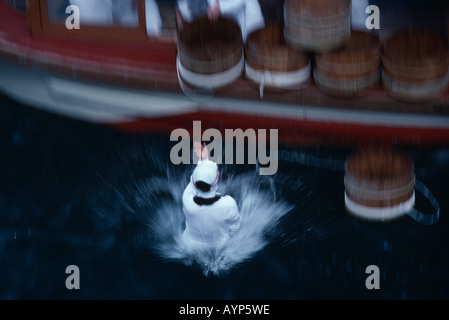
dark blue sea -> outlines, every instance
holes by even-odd
[[[279,171],[273,176],[259,176],[254,165],[221,164],[221,192],[234,196],[242,212],[242,226],[240,240],[223,252],[211,254],[188,253],[173,240],[175,234],[184,227],[180,197],[193,169],[193,165],[172,165],[169,154],[174,142],[170,141],[169,133],[137,134],[123,133],[110,128],[67,119],[22,105],[2,95],[0,99],[0,299],[179,299],[183,300],[228,299],[284,300],[315,299],[447,299],[449,295],[449,147],[441,146],[404,148],[414,161],[416,177],[428,192],[417,192],[415,208],[428,215],[435,215],[436,207],[440,209],[436,224],[426,225],[407,215],[388,222],[375,222],[360,219],[346,212],[344,201],[344,160],[353,150],[346,147],[322,145],[292,148],[280,145]],[[368,289],[366,268],[372,264],[378,267],[379,289]],[[65,282],[72,274],[65,269],[72,265],[78,266],[79,289],[68,289]]]

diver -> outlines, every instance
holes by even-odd
[[[216,192],[218,188],[219,172],[217,164],[209,159],[208,151],[207,147],[198,142],[194,142],[194,151],[199,160],[198,163],[191,176],[190,181],[183,193],[182,199],[186,225],[183,236],[188,241],[193,244],[209,247],[223,244],[239,230],[240,226],[240,213],[236,201],[230,196],[223,196]]]

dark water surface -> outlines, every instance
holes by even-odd
[[[169,156],[172,145],[168,134],[124,134],[105,128],[65,119],[22,106],[1,95],[0,100],[0,299],[341,299],[447,299],[449,295],[449,199],[448,195],[449,167],[449,147],[420,148],[407,150],[414,160],[417,178],[431,191],[441,208],[439,221],[431,226],[420,224],[407,215],[385,224],[361,220],[347,213],[344,204],[343,171],[330,169],[333,163],[339,169],[351,150],[323,145],[300,149],[281,148],[280,155],[290,161],[280,160],[278,173],[272,177],[257,176],[254,166],[234,165],[221,165],[222,190],[234,196],[241,207],[246,205],[251,227],[259,227],[260,238],[247,240],[261,249],[233,260],[233,256],[248,247],[245,243],[236,246],[219,261],[218,270],[205,270],[196,257],[174,257],[180,248],[170,247],[170,228],[180,221],[180,195],[193,168],[189,165],[172,166]],[[380,272],[380,290],[367,290],[365,268],[370,265],[378,265]],[[68,265],[77,265],[80,271],[80,290],[68,290],[65,285]],[[416,208],[431,213],[434,209],[425,197],[417,193]],[[270,220],[270,212],[278,215],[278,219]]]

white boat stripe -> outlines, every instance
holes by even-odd
[[[69,80],[51,77],[47,80],[48,76],[44,73],[32,71],[27,68],[0,62],[0,88],[23,102],[45,110],[75,118],[95,122],[102,122],[107,123],[129,121],[136,119],[148,117],[160,117],[172,115],[180,115],[200,111],[208,111],[227,112],[252,116],[258,116],[316,122],[410,128],[449,129],[449,116],[436,114],[409,114],[374,111],[353,110],[262,101],[255,101],[217,97],[201,102],[192,101],[182,94],[133,90],[95,85]]]

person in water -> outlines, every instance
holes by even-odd
[[[190,181],[183,193],[182,200],[185,217],[186,226],[183,235],[189,241],[194,244],[213,246],[219,245],[224,243],[237,232],[240,227],[240,213],[236,201],[230,196],[223,196],[217,192],[219,179],[219,172],[217,164],[208,158],[208,148],[195,141],[194,146],[194,151],[198,158],[198,163],[191,176]]]

